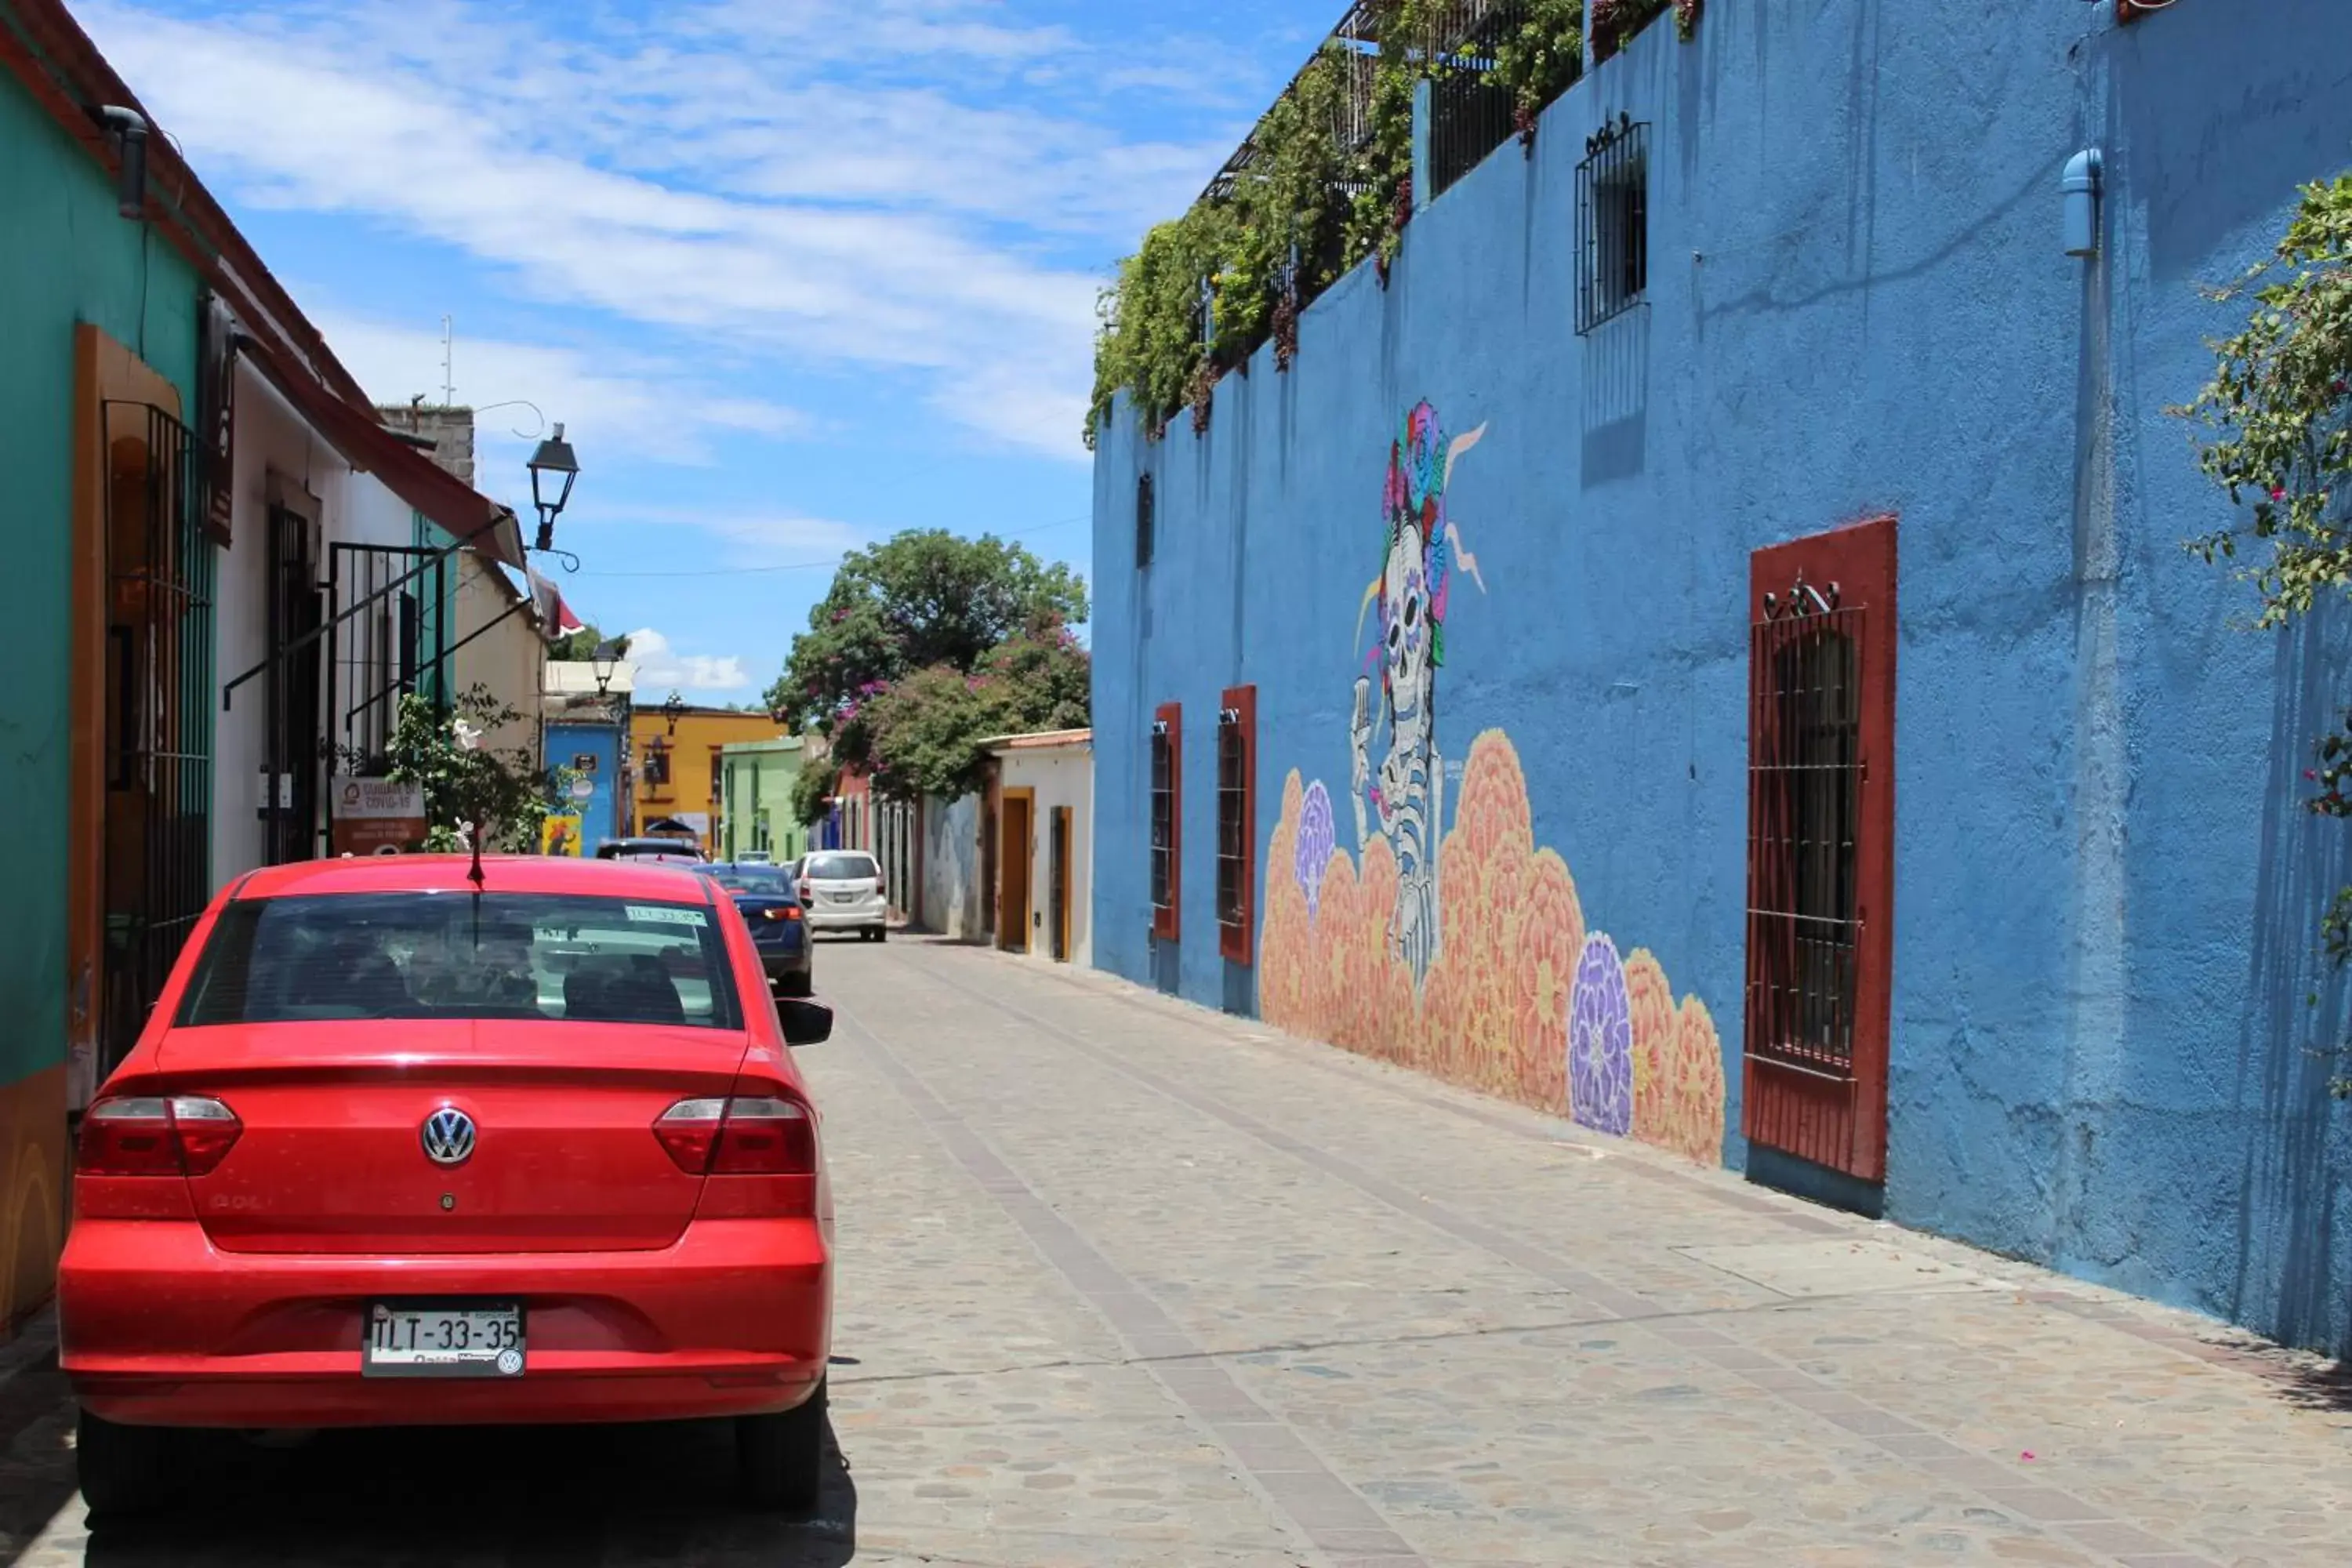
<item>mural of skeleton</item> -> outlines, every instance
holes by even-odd
[[[1365,614],[1378,608],[1377,637],[1355,686],[1351,730],[1353,802],[1360,854],[1375,831],[1387,841],[1398,869],[1397,900],[1387,934],[1391,950],[1411,968],[1417,991],[1439,952],[1441,934],[1439,858],[1444,823],[1445,768],[1435,733],[1435,673],[1444,661],[1444,630],[1454,567],[1466,574],[1483,595],[1484,580],[1445,505],[1454,466],[1485,435],[1485,426],[1447,442],[1434,409],[1425,402],[1412,408],[1391,448],[1383,501],[1385,550],[1381,574],[1367,587],[1359,616],[1357,639],[1360,647]],[[1370,671],[1376,664],[1380,674],[1376,707]]]

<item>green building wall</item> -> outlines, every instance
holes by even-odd
[[[15,678],[0,685],[0,818],[15,826],[12,878],[19,895],[0,901],[0,1000],[11,1025],[0,1033],[0,1085],[16,1083],[66,1059],[70,533],[72,530],[76,324],[89,321],[133,350],[180,390],[185,414],[194,410],[199,279],[165,238],[120,216],[111,178],[56,124],[11,74],[0,78],[0,534],[7,542],[7,570],[0,574],[0,624],[8,626],[19,657]]]
[[[791,741],[733,745],[722,749],[721,854],[730,860],[747,851],[763,849],[778,863],[797,858],[807,850],[808,830],[794,819],[790,798],[802,765],[802,742]]]

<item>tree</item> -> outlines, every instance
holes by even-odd
[[[486,848],[515,853],[536,851],[556,781],[535,771],[530,752],[522,748],[501,752],[483,745],[482,736],[520,720],[520,713],[499,701],[487,687],[477,684],[457,700],[454,715],[421,695],[404,696],[387,753],[392,782],[421,784],[427,825],[426,850],[456,852],[477,841]]]
[[[986,761],[981,742],[998,735],[1082,727],[1089,721],[1090,658],[1066,628],[1043,616],[1022,634],[989,651],[969,676],[942,663],[919,671],[875,698],[862,716],[869,736],[873,783],[884,794],[903,798],[932,794],[952,798],[980,788]]]
[[[2282,628],[2310,614],[2322,597],[2352,596],[2352,174],[2304,187],[2297,213],[2271,258],[2234,286],[2211,291],[2216,299],[2235,300],[2252,292],[2255,306],[2244,330],[2216,345],[2216,375],[2179,414],[2197,419],[2214,434],[2200,442],[2200,467],[2238,502],[2252,500],[2246,521],[2189,542],[2189,548],[2208,562],[2235,558],[2242,541],[2269,544],[2267,554],[2242,571],[2260,596],[2259,627]],[[2352,714],[2317,741],[2315,764],[2305,776],[2315,785],[2305,809],[2340,820],[2352,815]],[[2352,887],[2338,890],[2320,931],[2326,956],[2339,968],[2352,959]],[[2352,1095],[2352,1081],[2338,1079],[2336,1092]]]
[[[604,635],[597,626],[588,626],[557,639],[550,645],[550,658],[560,661],[585,662],[593,658],[598,649],[606,639]],[[615,657],[625,658],[631,638],[625,636],[614,640]]]
[[[831,756],[807,761],[793,780],[790,803],[795,820],[803,826],[814,826],[824,819],[839,784],[840,766]]]
[[[766,697],[790,730],[814,728],[829,737],[841,764],[861,768],[870,761],[871,731],[864,710],[898,681],[937,666],[968,676],[989,651],[1034,625],[1084,623],[1087,611],[1085,585],[1064,563],[1042,562],[1024,547],[990,536],[968,540],[940,530],[909,531],[845,558],[825,597],[811,610],[809,630],[796,637],[782,677]]]

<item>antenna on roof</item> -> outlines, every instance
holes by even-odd
[[[444,314],[444,407],[455,407],[453,365],[453,321],[451,316]]]
[[[467,831],[471,845],[472,858],[467,879],[473,883],[478,895],[485,889],[486,876],[482,859],[484,833],[480,824],[467,824]]]

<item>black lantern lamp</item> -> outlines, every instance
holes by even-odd
[[[527,466],[531,475],[534,504],[541,517],[535,548],[541,552],[551,552],[555,518],[564,510],[580,470],[572,447],[564,437],[564,425],[556,422],[551,437],[542,440]]]
[[[599,697],[605,696],[620,658],[620,648],[616,642],[608,640],[599,644],[592,656],[592,665]]]
[[[688,709],[679,692],[673,690],[663,706],[662,710],[667,720],[668,735],[674,737],[679,721],[685,715]]]

